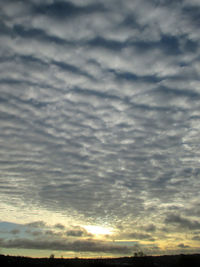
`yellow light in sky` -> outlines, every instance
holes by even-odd
[[[96,235],[108,235],[112,233],[111,229],[104,227],[100,226],[88,225],[83,227],[91,234]]]

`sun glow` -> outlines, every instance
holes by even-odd
[[[96,235],[110,235],[112,233],[111,229],[100,226],[88,225],[83,227],[91,234]]]

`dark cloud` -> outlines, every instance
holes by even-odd
[[[47,230],[46,232],[45,230],[45,235],[50,236],[52,236],[56,234],[51,230]]]
[[[92,234],[88,233],[84,228],[77,226],[75,227],[74,227],[70,229],[65,232],[66,236],[77,237],[84,237],[82,236],[92,237]]]
[[[42,234],[42,232],[40,231],[29,231],[31,232],[27,232],[33,235],[34,236],[41,236]]]
[[[182,243],[181,243],[177,246],[180,248],[189,248],[191,247]]]
[[[101,12],[105,12],[105,9],[103,5],[99,3],[83,6],[74,5],[72,2],[62,1],[57,1],[50,4],[39,4],[37,7],[36,4],[34,8],[34,12],[37,16],[39,14],[55,18],[56,19],[61,20],[71,18],[73,18],[77,16],[86,15],[93,13]]]
[[[82,70],[80,70],[76,67],[72,65],[62,62],[53,61],[51,62],[52,64],[57,66],[63,70],[68,72],[72,72],[74,74],[81,75],[85,76],[90,79],[92,79],[94,78],[87,73]]]
[[[97,48],[99,47],[107,49],[114,51],[117,51],[123,49],[121,48],[127,47],[125,46],[127,45],[122,42],[117,41],[113,40],[109,40],[101,37],[96,37],[95,39],[89,40],[87,44],[92,47],[96,47]]]
[[[66,232],[67,237],[68,236],[72,236],[77,237],[83,236],[84,232],[80,230],[70,230]]]
[[[21,233],[20,232],[20,230],[18,229],[14,229],[9,232],[14,235]]]
[[[35,222],[31,222],[24,225],[31,228],[44,228],[46,225],[46,223],[42,221],[33,221]]]
[[[200,236],[198,235],[196,235],[192,237],[192,240],[196,241],[200,241]]]
[[[195,6],[196,5],[188,6],[186,5],[183,9],[183,13],[187,19],[189,19],[190,22],[194,25],[198,27],[200,24],[200,18],[199,20],[200,13],[200,9],[199,5]]]
[[[48,35],[44,30],[38,28],[34,28],[28,29],[22,25],[17,25],[19,24],[15,25],[14,24],[13,28],[7,28],[4,29],[4,33],[9,35],[13,38],[19,38],[19,37],[28,39],[33,40],[37,40],[41,42],[49,42],[53,43],[57,45],[67,45],[71,43],[63,39],[52,35]]]
[[[191,230],[200,229],[200,222],[196,220],[189,219],[179,215],[175,214],[170,214],[166,217],[165,222],[167,224],[172,224],[172,225],[174,224],[182,228],[187,228]]]
[[[63,230],[65,229],[65,226],[59,223],[55,224],[54,227],[58,229]]]
[[[156,226],[154,224],[151,224],[147,225],[144,229],[146,230],[144,231],[151,232],[155,232],[156,230]]]
[[[111,253],[115,254],[122,253],[126,253],[124,254],[130,253],[131,249],[125,246],[122,246],[110,243],[107,243],[99,241],[94,241],[86,240],[70,242],[63,240],[50,241],[48,240],[39,240],[23,239],[19,239],[5,240],[1,239],[0,241],[0,245],[5,248],[20,248],[46,250],[72,251],[81,252],[92,252]]]
[[[150,235],[145,233],[141,233],[136,232],[132,233],[131,233],[128,235],[130,239],[131,238],[138,240],[144,240],[155,241],[155,239]]]

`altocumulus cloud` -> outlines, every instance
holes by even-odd
[[[26,214],[35,214],[35,209],[54,213],[54,226],[61,230],[63,222],[55,219],[56,214],[64,218],[71,216],[80,223],[100,224],[104,222],[114,228],[122,225],[125,238],[129,232],[135,235],[144,229],[153,235],[137,234],[137,239],[149,239],[158,241],[163,235],[161,230],[165,223],[180,225],[190,230],[199,228],[199,158],[200,102],[199,79],[200,6],[199,1],[126,0],[70,1],[37,0],[19,1],[10,0],[0,4],[0,120],[0,161],[1,175],[0,185],[1,215],[7,213],[5,220],[10,221],[15,217],[19,223],[34,221]],[[33,247],[35,241],[22,240],[27,247]],[[5,246],[11,247],[14,241],[2,241]],[[85,235],[74,230],[66,235]],[[47,246],[57,246],[48,242]]]

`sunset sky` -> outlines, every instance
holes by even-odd
[[[53,253],[57,257],[107,257],[130,256],[139,251],[152,255],[186,253],[200,253],[200,37],[200,0],[60,0],[7,0],[0,3],[0,254],[23,255],[43,257]]]

